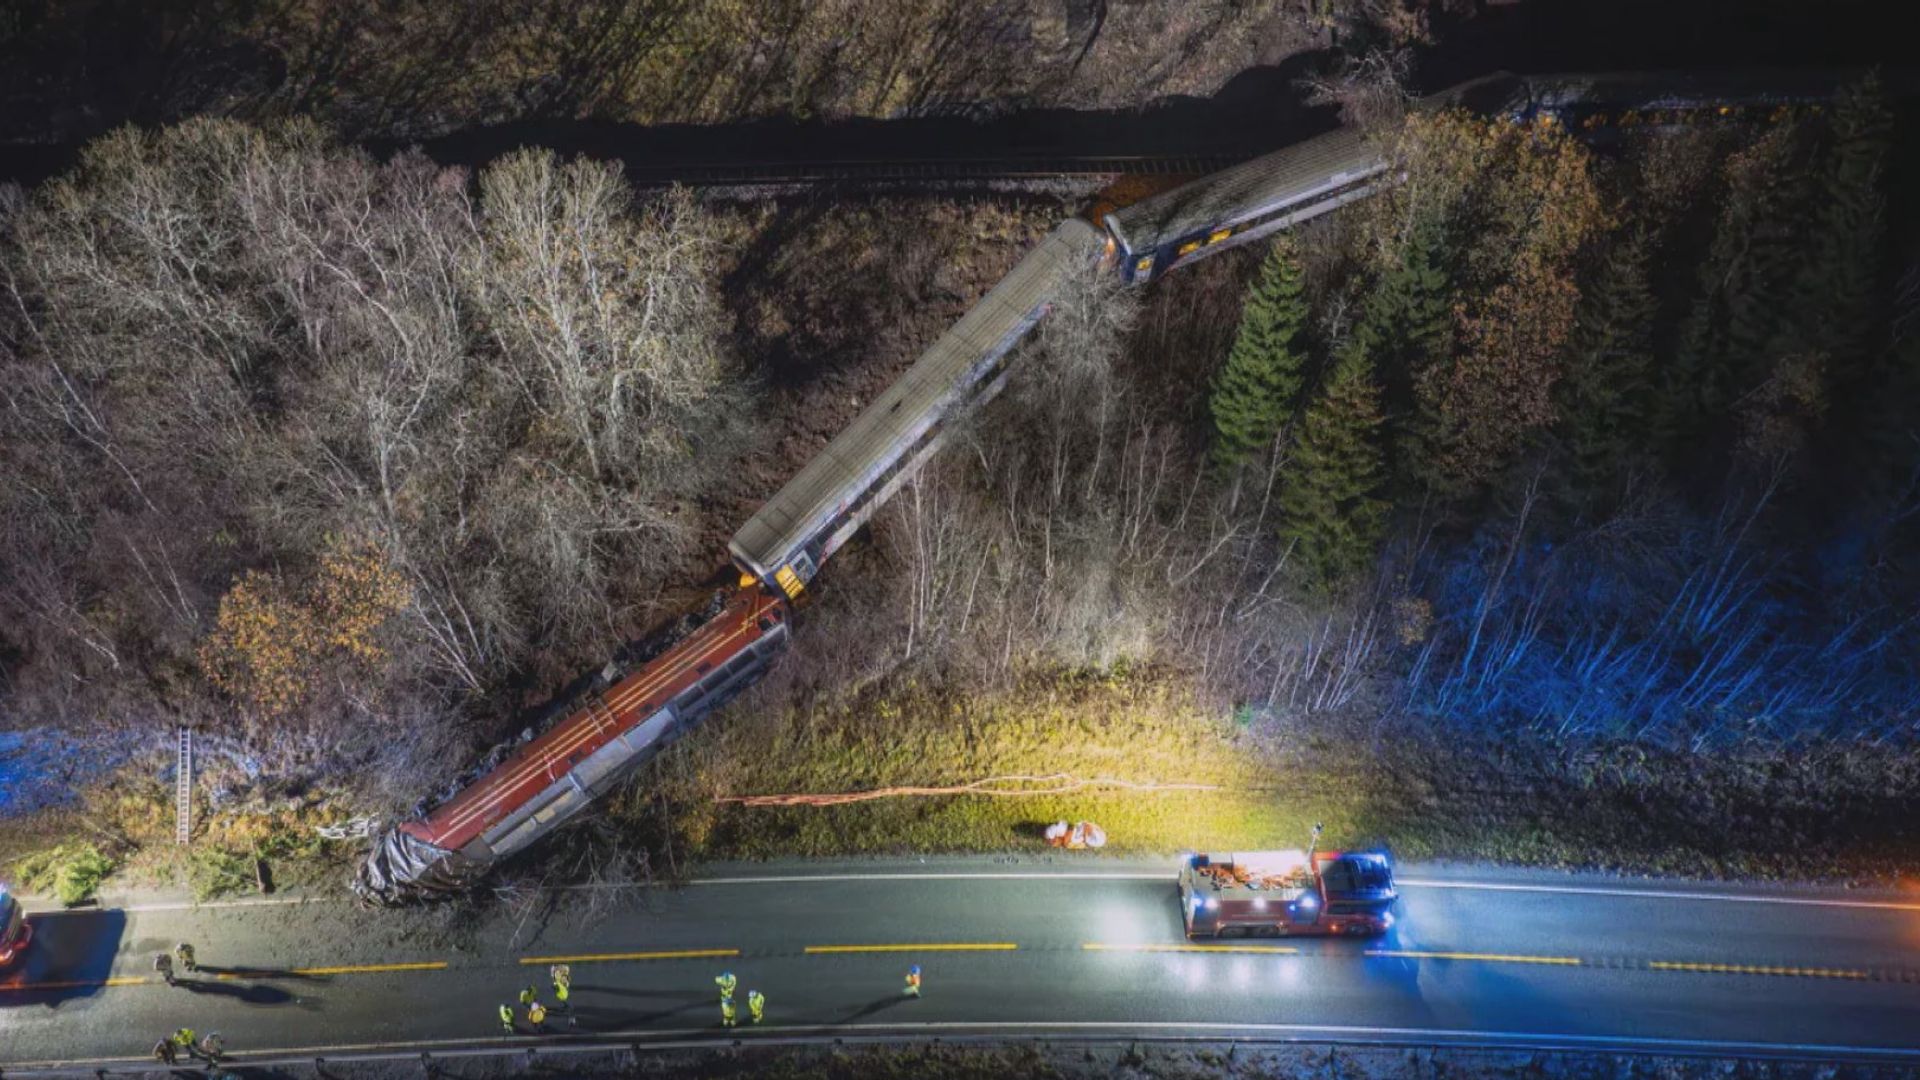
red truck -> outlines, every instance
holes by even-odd
[[[4,883],[0,883],[0,969],[8,966],[26,947],[32,936],[32,926],[26,919],[18,902]]]
[[[1392,927],[1397,896],[1390,855],[1383,851],[1316,851],[1312,849],[1190,855],[1179,873],[1179,891],[1188,939],[1322,935],[1378,936]]]

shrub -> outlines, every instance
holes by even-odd
[[[256,884],[253,857],[223,847],[205,846],[193,850],[188,863],[188,883],[195,902],[202,902],[254,888]]]
[[[94,897],[101,883],[115,868],[115,862],[92,844],[60,845],[28,856],[16,864],[16,874],[23,885],[38,891],[51,891],[63,906],[73,907]]]

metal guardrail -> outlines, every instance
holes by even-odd
[[[204,1074],[211,1078],[312,1076],[317,1080],[341,1080],[356,1075],[353,1068],[382,1063],[415,1063],[426,1078],[442,1075],[440,1067],[468,1059],[520,1060],[529,1075],[544,1068],[558,1072],[585,1072],[594,1056],[605,1057],[607,1071],[632,1070],[646,1057],[666,1053],[925,1043],[986,1046],[1036,1043],[1082,1046],[1221,1046],[1312,1048],[1330,1054],[1419,1050],[1456,1053],[1555,1054],[1579,1058],[1656,1058],[1701,1061],[1753,1061],[1907,1067],[1920,1064],[1920,1050],[1864,1047],[1814,1047],[1686,1040],[1533,1036],[1498,1038],[1437,1031],[1429,1036],[1387,1028],[1378,1037],[1359,1032],[1343,1035],[1304,1029],[1295,1034],[1224,1030],[1179,1034],[1147,1031],[1125,1034],[1030,1031],[1018,1023],[997,1032],[990,1023],[975,1031],[924,1032],[802,1028],[735,1034],[677,1031],[650,1038],[622,1035],[574,1040],[501,1039],[495,1045],[446,1043],[437,1049],[374,1049],[336,1054],[272,1052],[254,1057],[231,1055]],[[0,1080],[43,1080],[171,1075],[199,1064],[169,1068],[156,1063],[117,1058],[0,1067]]]

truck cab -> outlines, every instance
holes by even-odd
[[[1180,869],[1179,890],[1184,925],[1188,939],[1317,935],[1336,936],[1377,936],[1393,926],[1392,908],[1397,900],[1390,857],[1383,851],[1317,852],[1288,850],[1190,856]]]
[[[19,903],[4,883],[0,883],[0,969],[10,965],[25,948],[32,937],[32,926],[26,919]]]

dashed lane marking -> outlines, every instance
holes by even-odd
[[[449,964],[445,961],[399,963],[302,968],[290,969],[290,975],[306,977],[352,974],[368,974],[398,972],[433,971],[448,969]]]
[[[1702,962],[1652,961],[1646,965],[1650,970],[1701,973],[1775,976],[1788,977],[1855,980],[1871,980],[1876,978],[1876,972],[1859,969],[1841,969],[1817,967],[1737,964]]]
[[[13,984],[0,984],[0,992],[27,992],[133,986],[159,981],[139,976],[122,976],[104,979],[36,982]]]
[[[567,955],[524,957],[517,960],[520,965],[538,965],[545,964],[644,961],[707,958],[732,958],[741,956],[740,949],[708,949]]]
[[[1019,946],[1015,943],[906,943],[902,944],[823,945],[804,947],[803,952],[810,955],[854,953],[950,952],[997,952],[1016,951]]]
[[[400,973],[445,970],[450,966],[446,961],[294,968],[283,971],[197,973],[181,981],[210,977],[217,981],[270,981],[276,977],[316,977],[357,974]],[[117,976],[104,979],[83,980],[45,981],[0,985],[0,992],[30,992],[152,985],[163,985],[164,979],[150,976]]]
[[[1582,966],[1585,962],[1581,958],[1567,957],[1464,952],[1397,950],[1366,950],[1365,955],[1370,957],[1445,960],[1475,962],[1528,964],[1563,966]]]
[[[1297,955],[1300,951],[1293,946],[1205,944],[1149,944],[1085,943],[1082,947],[1084,951],[1103,952],[1153,953],[1240,953],[1282,955]]]

